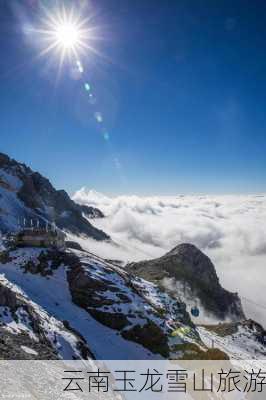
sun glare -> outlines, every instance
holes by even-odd
[[[73,23],[67,22],[66,23],[60,24],[58,26],[55,31],[55,40],[59,43],[57,44],[61,46],[67,50],[68,49],[73,49],[78,45],[81,38],[81,34],[77,26],[76,27]]]
[[[93,28],[89,23],[90,19],[88,16],[86,19],[82,18],[80,13],[74,11],[74,8],[67,9],[63,7],[64,8],[50,10],[43,8],[44,16],[42,19],[42,28],[34,31],[40,35],[40,42],[43,47],[40,55],[44,55],[53,52],[59,60],[60,65],[62,65],[66,57],[78,60],[80,53],[83,53],[87,50],[94,51],[90,44],[92,37]]]

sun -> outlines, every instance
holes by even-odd
[[[58,46],[62,46],[62,48],[66,50],[78,48],[81,38],[82,31],[81,33],[79,29],[75,24],[74,24],[70,22],[64,22],[66,23],[58,24],[58,25],[55,30],[55,41],[57,42]]]
[[[40,56],[53,52],[59,60],[61,66],[66,58],[65,57],[78,59],[80,54],[86,50],[94,50],[91,45],[91,41],[93,38],[93,27],[89,25],[90,18],[82,18],[80,13],[75,12],[74,8],[68,9],[64,8],[49,10],[44,8],[43,11],[44,16],[41,22],[41,29],[35,30],[36,33],[38,33],[41,45],[43,48],[40,54]]]

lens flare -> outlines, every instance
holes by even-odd
[[[90,91],[90,87],[89,83],[86,82],[84,85],[85,90],[88,92]]]
[[[84,71],[84,69],[82,63],[78,60],[77,59],[76,64],[80,73],[83,73]]]
[[[95,115],[94,113],[95,118],[98,123],[102,123],[103,121],[103,117],[101,113],[99,112],[95,112]]]
[[[103,134],[103,138],[107,141],[108,141],[110,137],[108,132],[104,132]]]

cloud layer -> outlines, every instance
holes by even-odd
[[[183,241],[195,244],[210,257],[216,266],[217,272],[223,286],[241,295],[247,314],[266,324],[266,310],[253,303],[266,304],[266,196],[261,195],[233,196],[193,196],[157,197],[120,196],[111,198],[83,188],[74,195],[74,200],[82,204],[95,206],[101,209],[105,214],[107,218],[96,221],[96,225],[109,234],[122,247],[104,246],[89,244],[90,249],[108,258],[118,258],[126,261],[159,257]]]

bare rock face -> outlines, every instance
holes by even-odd
[[[83,214],[88,218],[92,219],[99,218],[104,218],[105,216],[102,211],[97,208],[91,206],[83,205],[78,205]]]
[[[220,283],[214,266],[210,259],[194,245],[185,243],[177,246],[162,257],[156,259],[135,263],[128,264],[125,269],[143,278],[154,282],[163,284],[165,279],[170,279],[173,284],[179,283],[181,286],[185,285],[196,299],[198,298],[205,310],[220,320],[224,320],[228,318],[234,320],[241,320],[245,318],[239,297],[236,293],[232,293],[224,289]],[[166,285],[166,290],[169,290]]]
[[[94,227],[88,220],[88,218],[104,217],[101,211],[92,207],[85,207],[75,203],[64,190],[57,190],[51,185],[50,181],[37,172],[32,171],[30,168],[11,159],[7,155],[0,153],[0,199],[3,204],[9,204],[10,210],[6,210],[0,206],[0,228],[5,226],[8,230],[8,223],[5,223],[10,211],[11,217],[16,220],[19,218],[39,218],[43,220],[53,221],[60,228],[77,235],[84,235],[92,238],[96,240],[107,240],[111,238],[102,231]],[[1,220],[1,214],[5,215],[5,220]]]

